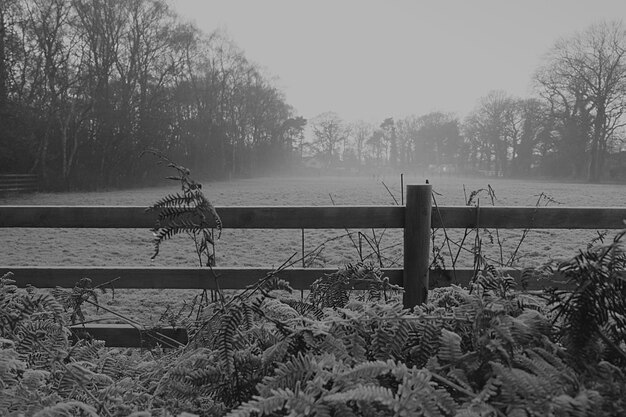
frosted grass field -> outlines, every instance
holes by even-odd
[[[192,242],[183,236],[164,243],[157,259],[152,262],[152,234],[146,229],[12,229],[0,229],[0,265],[67,266],[198,266]],[[204,183],[203,190],[219,211],[219,206],[304,205],[332,205],[331,198],[338,205],[393,205],[394,201],[380,179],[365,177],[330,178],[324,177],[287,178],[274,177],[255,179]],[[475,178],[430,177],[437,205],[463,205],[467,194],[490,184],[496,192],[496,206],[534,206],[541,192],[566,206],[622,207],[626,205],[626,185],[597,185]],[[256,266],[277,267],[291,256],[300,257],[301,230],[229,230],[227,223],[216,248],[218,266]],[[172,182],[170,186],[119,191],[78,193],[41,193],[0,197],[0,205],[131,205],[148,206],[166,193],[178,192],[177,183]],[[544,229],[530,231],[520,249],[519,267],[538,266],[550,260],[571,257],[597,234],[593,231],[569,231]],[[337,238],[325,244],[310,266],[336,267],[359,260],[357,252],[343,230],[306,230],[305,235],[305,253],[311,251],[330,239]],[[116,290],[116,301],[102,299],[123,313],[145,321],[155,321],[172,299],[172,292],[168,290],[168,297],[163,297],[160,290]],[[384,233],[381,243],[387,266],[402,267],[402,230],[376,230],[378,238]],[[517,245],[522,231],[499,231],[503,241],[503,255],[506,259]],[[381,179],[400,202],[400,176]],[[494,260],[500,259],[499,245],[483,240],[485,253]],[[423,184],[424,178],[407,176],[404,184]],[[471,255],[461,257],[458,267],[471,267]],[[176,291],[181,300],[195,295],[197,291]],[[484,206],[492,203],[484,192],[480,203]],[[364,230],[370,237],[373,231]]]

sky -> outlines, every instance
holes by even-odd
[[[541,64],[545,55],[558,39],[571,36],[603,20],[626,20],[626,0],[306,0],[171,0],[170,4],[183,20],[193,22],[207,34],[217,29],[224,30],[250,60],[262,67],[269,76],[276,77],[274,84],[284,92],[287,102],[293,106],[297,114],[309,119],[332,110],[346,121],[364,120],[376,124],[388,117],[401,118],[436,111],[453,112],[462,119],[476,106],[479,99],[494,90],[503,90],[516,97],[533,96],[532,74]]]

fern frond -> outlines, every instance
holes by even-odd
[[[562,387],[553,385],[549,382],[530,373],[518,368],[509,368],[494,362],[489,362],[495,373],[502,382],[499,398],[506,402],[517,403],[521,401],[526,401],[530,399],[544,399],[557,393],[562,391]]]
[[[18,383],[17,376],[18,374],[26,370],[26,364],[19,357],[18,353],[13,349],[0,349],[0,387],[4,390]]]
[[[241,405],[236,409],[227,414],[226,417],[241,417],[271,415],[284,408],[287,401],[294,396],[293,390],[285,389],[276,389],[271,391],[270,395],[265,397],[255,396],[252,401],[247,402]]]
[[[477,396],[474,402],[487,402],[491,398],[497,395],[499,389],[502,384],[502,382],[500,378],[496,376],[489,378]]]
[[[283,340],[276,343],[268,347],[263,351],[262,356],[262,362],[267,366],[273,365],[275,362],[279,362],[283,361],[286,356],[291,344],[292,340],[289,336]]]
[[[262,307],[262,310],[266,317],[277,320],[283,323],[296,318],[300,317],[300,315],[295,309],[291,307],[290,303],[277,299],[273,298],[269,298],[264,300]]]
[[[285,280],[281,279],[276,275],[272,275],[270,278],[264,279],[260,288],[261,289],[266,292],[277,291],[285,291],[291,294],[294,291],[289,282]]]
[[[187,381],[191,384],[195,386],[200,386],[204,385],[213,384],[219,382],[223,379],[223,375],[221,371],[213,366],[206,367],[208,368],[191,370],[185,377]]]
[[[438,355],[437,355],[439,359],[445,362],[455,363],[459,361],[462,356],[461,343],[461,336],[451,331],[445,330],[447,329],[442,329],[441,332]]]
[[[394,337],[392,329],[388,328],[384,323],[379,323],[377,327],[373,331],[371,342],[370,353],[373,359],[383,360],[390,359],[394,350],[397,351],[397,346],[393,346],[395,345]]]
[[[383,361],[378,360],[376,361],[371,361],[355,365],[354,367],[340,374],[337,378],[335,383],[336,383],[338,387],[347,387],[351,386],[355,383],[363,383],[373,382],[378,377],[391,371],[395,367],[395,363],[391,360]]]
[[[554,407],[554,415],[564,415],[576,417],[588,417],[596,414],[602,401],[597,392],[586,390],[580,392],[573,398],[566,394],[562,394],[552,399],[552,403]]]
[[[158,209],[169,208],[179,208],[182,206],[194,206],[199,203],[197,195],[193,193],[189,193],[183,194],[175,193],[177,194],[169,194],[159,200],[146,210],[151,211]]]
[[[88,343],[81,340],[76,344],[72,347],[68,353],[68,357],[70,357],[76,361],[94,361],[98,359],[100,355],[99,354],[104,347],[104,342],[100,341],[90,342]]]
[[[434,323],[429,321],[422,325],[419,332],[419,341],[418,345],[411,348],[410,353],[411,358],[418,367],[424,366],[431,356],[435,354],[439,348],[441,333],[440,328]]]
[[[332,402],[340,402],[344,403],[349,401],[370,402],[376,402],[385,405],[390,405],[394,403],[395,399],[394,393],[389,388],[373,385],[363,385],[359,384],[354,388],[346,391],[328,395],[324,397],[325,401]]]
[[[353,361],[353,362],[358,363],[365,361],[367,358],[367,354],[368,346],[366,340],[358,331],[354,330],[345,335],[343,339],[346,349]]]
[[[169,194],[154,203],[147,211],[158,211],[157,223],[152,230],[154,237],[154,247],[153,260],[159,253],[160,245],[165,241],[183,232],[193,235],[198,256],[206,255],[208,264],[212,265],[215,260],[208,246],[214,244],[213,227],[218,229],[218,240],[221,234],[223,223],[214,207],[201,191],[202,185],[189,178],[189,170],[170,162],[168,166],[174,168],[179,172],[179,176],[169,178],[180,181],[183,193]],[[159,154],[160,158],[167,158]]]
[[[321,320],[324,318],[324,311],[318,308],[314,305],[303,301],[292,299],[281,299],[280,301],[288,305],[300,314],[314,319]]]
[[[58,392],[63,395],[66,395],[78,387],[85,387],[91,382],[95,374],[87,368],[76,363],[70,363],[66,365],[65,370],[58,382],[57,387]]]
[[[315,374],[314,360],[312,356],[300,353],[287,362],[279,364],[275,371],[273,376],[265,377],[262,382],[258,387],[259,393],[263,396],[268,396],[272,390],[279,389],[295,389],[296,384],[301,384],[309,380]]]
[[[224,312],[223,314],[217,336],[216,337],[216,344],[219,355],[220,361],[225,368],[224,371],[227,374],[232,374],[235,369],[234,359],[235,339],[239,332],[238,328],[241,324],[243,320],[243,316],[242,311],[236,308],[231,308]]]

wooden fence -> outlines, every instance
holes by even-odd
[[[0,194],[14,192],[33,192],[38,190],[38,176],[34,174],[0,174]]]
[[[391,283],[403,286],[405,290],[404,303],[408,308],[425,301],[429,288],[469,283],[475,271],[468,269],[458,269],[454,272],[429,270],[431,228],[462,229],[483,228],[522,229],[623,229],[626,216],[626,208],[502,207],[432,206],[430,185],[409,185],[407,189],[405,206],[328,206],[306,207],[216,207],[225,228],[248,229],[347,229],[404,228],[404,269],[384,269]],[[115,288],[197,289],[244,289],[273,270],[265,268],[201,268],[83,267],[0,266],[0,276],[9,271],[13,271],[19,286],[31,285],[41,288],[61,287],[70,288],[83,277],[90,277],[96,286],[119,276]],[[151,228],[155,225],[156,215],[145,211],[145,207],[96,206],[0,206],[0,227],[37,228]],[[113,346],[125,347],[148,346],[156,340],[167,345],[162,335],[184,342],[186,338],[185,330],[169,328],[151,330],[129,325],[103,325],[92,324],[73,328],[76,332],[85,331]],[[280,272],[280,277],[290,282],[294,289],[307,289],[313,281],[324,274],[337,271],[329,268],[290,268]],[[527,282],[529,289],[539,289],[547,285],[545,281],[536,280]],[[515,277],[520,275],[518,270],[505,271]]]

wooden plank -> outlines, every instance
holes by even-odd
[[[491,228],[524,229],[524,228],[541,229],[619,229],[626,227],[624,221],[626,217],[626,208],[618,207],[604,208],[589,207],[483,207],[479,209],[475,207],[447,206],[432,209],[432,228],[440,228],[443,224],[447,228],[475,228],[478,220],[480,227]]]
[[[0,227],[26,227],[79,228],[150,228],[154,226],[156,219],[156,213],[145,213],[145,207],[117,206],[113,207],[109,206],[0,206]]]
[[[9,271],[13,272],[18,286],[23,287],[30,285],[39,288],[52,288],[56,287],[71,288],[84,276],[92,279],[94,287],[115,279],[114,288],[157,289],[245,289],[274,271],[268,268],[197,268],[170,267],[166,268],[119,267],[66,267],[0,266],[0,276]],[[276,276],[289,282],[294,289],[308,289],[315,280],[325,274],[336,272],[336,268],[291,268],[280,271]],[[402,269],[388,269],[383,271],[389,277],[392,284],[402,285]]]
[[[187,334],[185,328],[174,328],[170,327],[150,329],[138,329],[130,325],[122,324],[93,324],[89,324],[70,326],[73,340],[84,339],[91,339],[104,340],[106,346],[113,347],[133,347],[150,348],[159,345],[166,347],[175,347],[186,344],[188,340]]]
[[[270,229],[284,228],[289,229],[377,228],[401,228],[404,224],[404,207],[396,206],[361,206],[269,207],[216,207],[225,228]],[[157,215],[153,212],[145,212],[145,207],[119,206],[0,206],[0,227],[42,227],[65,228],[152,228],[155,223]]]
[[[226,207],[217,209],[226,228],[287,228],[294,229],[371,228],[402,228],[404,224],[404,207],[398,206],[313,206],[309,207],[303,206],[281,207]]]
[[[99,285],[120,277],[114,283],[115,288],[153,289],[216,289],[217,285],[212,272],[206,268],[165,267],[161,268],[126,267],[64,267],[0,266],[0,276],[9,271],[14,272],[18,287],[24,287],[29,284],[39,288],[52,288],[56,287],[71,288],[83,277],[88,277],[93,280],[93,285]],[[219,287],[223,289],[243,289],[274,271],[268,268],[229,268],[217,267],[212,269],[218,277]],[[321,276],[335,272],[337,268],[290,268],[280,272],[277,277],[289,281],[294,289],[308,289],[311,283]],[[445,287],[452,285],[467,286],[475,273],[472,269],[462,268],[455,271],[429,270],[429,288]],[[552,285],[562,286],[562,278],[556,277],[552,280],[546,280],[530,277],[527,289],[537,290]],[[392,268],[382,270],[390,279],[390,283],[401,286],[403,281],[403,269]],[[520,280],[521,270],[507,269],[502,272]]]
[[[443,206],[432,210],[432,228],[440,228],[443,224],[448,228],[475,228],[477,217],[481,227],[520,229],[524,228],[541,229],[545,228],[562,229],[621,229],[625,227],[626,208],[524,207],[487,207]],[[362,206],[268,207],[216,207],[225,228],[273,229],[288,228],[303,229],[360,228],[404,228],[404,206]],[[121,206],[0,206],[0,227],[120,228],[153,228],[156,218],[156,213],[146,213],[144,207]]]
[[[565,278],[556,274],[550,277],[544,277],[539,274],[534,274],[530,271],[525,274],[523,283],[522,280],[522,270],[518,269],[507,269],[499,270],[500,273],[513,277],[516,282],[516,289],[520,290],[535,291],[543,290],[548,288],[571,289],[571,285],[567,283]],[[467,287],[474,277],[476,271],[466,268],[462,268],[454,271],[450,270],[430,270],[429,275],[429,289],[447,287],[454,284],[463,287]]]
[[[429,264],[431,229],[431,201],[432,185],[407,185],[405,222],[404,233],[404,261],[403,284],[405,290],[403,302],[405,308],[409,308],[426,303],[429,285]]]

